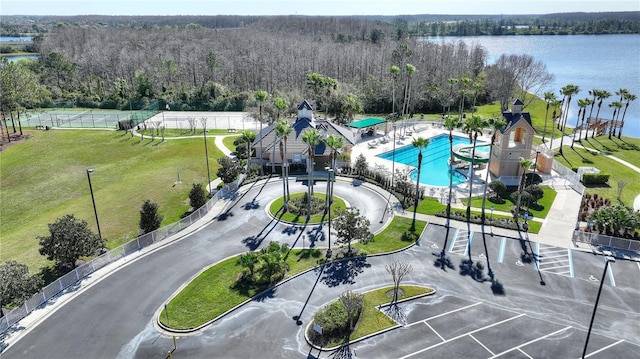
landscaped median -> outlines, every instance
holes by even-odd
[[[305,332],[305,338],[310,345],[317,349],[332,350],[345,343],[353,343],[379,333],[387,331],[400,326],[393,314],[396,312],[397,304],[407,301],[436,294],[436,290],[429,287],[410,285],[402,285],[398,288],[401,294],[396,302],[393,301],[393,295],[394,287],[390,286],[377,289],[363,293],[363,303],[362,311],[354,325],[354,330],[349,333],[348,336],[339,336],[336,338],[332,338],[328,330],[324,331],[321,335],[317,329],[323,327],[313,321],[309,324]],[[348,323],[342,323],[348,327],[343,330],[349,332]],[[335,303],[334,301],[323,308],[325,308]]]
[[[199,273],[173,295],[165,306],[158,311],[157,321],[161,328],[167,331],[175,333],[191,333],[214,322],[218,318],[242,305],[255,296],[269,289],[273,284],[251,286],[239,280],[245,268],[239,261],[240,255],[222,260],[205,269]],[[423,221],[416,221],[414,233],[410,231],[411,219],[396,216],[384,230],[374,236],[374,240],[364,244],[354,244],[353,248],[358,248],[360,254],[379,254],[397,251],[413,245],[425,228],[427,223]],[[285,275],[277,285],[283,282],[326,262],[324,251],[320,249],[290,249],[284,257],[287,268]]]

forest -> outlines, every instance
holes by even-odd
[[[290,16],[267,18],[242,27],[210,28],[192,24],[183,27],[85,26],[58,26],[33,40],[39,51],[39,59],[2,64],[2,110],[5,120],[21,109],[58,106],[134,109],[169,106],[173,110],[204,110],[251,111],[256,107],[255,91],[264,90],[273,98],[283,98],[291,112],[304,97],[308,99],[320,110],[342,119],[346,116],[345,104],[356,102],[357,112],[388,114],[401,103],[405,113],[444,112],[460,102],[465,108],[490,101],[499,101],[505,109],[509,101],[539,93],[554,78],[546,72],[546,66],[527,55],[505,55],[494,64],[487,64],[487,53],[483,48],[461,42],[432,42],[405,34],[390,34],[387,27],[379,22],[350,17],[338,18]],[[308,82],[312,73],[335,81],[336,86],[321,89]],[[271,100],[262,106],[272,120],[277,112]]]
[[[302,98],[308,99],[319,109],[341,120],[355,112],[388,114],[401,107],[404,114],[447,112],[457,103],[461,109],[498,100],[504,109],[516,96],[526,102],[554,80],[544,65],[525,54],[506,54],[493,64],[488,64],[485,48],[460,42],[430,42],[425,35],[456,35],[618,33],[640,33],[640,12],[618,13],[571,13],[567,14],[490,16],[465,15],[461,16],[437,15],[338,17],[296,16],[6,16],[0,23],[0,34],[33,36],[33,40],[25,50],[38,54],[39,59],[0,63],[0,108],[4,121],[18,119],[23,111],[42,107],[72,107],[138,109],[208,110],[251,111],[257,108],[256,91],[265,90],[272,99],[283,99],[291,113]],[[279,113],[273,101],[260,101],[270,121]],[[312,75],[336,86],[318,86],[310,80]],[[13,52],[5,42],[0,51]]]

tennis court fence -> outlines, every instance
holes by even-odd
[[[126,124],[131,128],[143,122],[157,114],[158,111],[148,110],[125,112],[120,111],[108,112],[98,112],[90,110],[86,111],[76,111],[68,112],[55,110],[50,112],[36,114],[21,122],[26,126],[40,128],[54,127],[59,128],[119,128],[119,124],[123,125]]]

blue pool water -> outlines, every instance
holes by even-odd
[[[423,158],[421,170],[420,183],[435,186],[449,186],[449,175],[450,167],[448,163],[450,156],[450,148],[449,139],[447,134],[443,134],[431,138],[428,146],[423,151]],[[395,149],[395,158],[392,150],[378,155],[378,157],[389,160],[393,159],[398,163],[417,168],[410,175],[412,180],[416,180],[417,174],[418,148],[409,145]],[[466,175],[454,169],[453,174],[453,185],[465,182],[467,178]],[[469,144],[468,138],[455,136],[453,138],[453,146],[460,144]],[[476,151],[489,151],[489,146],[477,148]],[[482,143],[478,142],[478,145]]]

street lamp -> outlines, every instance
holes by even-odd
[[[490,218],[491,228],[491,233],[493,236],[493,229],[492,231],[493,221],[492,223],[493,217],[493,212],[495,208],[493,205],[490,208],[491,214]]]
[[[206,131],[207,133],[206,125],[206,121],[203,127],[203,131],[204,143],[206,160],[207,172],[208,179],[207,188],[209,192],[209,198],[211,198],[212,189],[211,188],[210,165],[209,167],[208,151],[207,140]]]
[[[527,222],[528,218],[529,220],[529,215],[527,211],[524,215],[524,217],[525,221],[523,225],[523,230],[524,228],[525,233],[528,232],[529,226]]]
[[[90,174],[94,172],[94,169],[87,169],[86,171],[90,190],[92,201],[95,216],[97,227],[99,239],[102,240],[101,232],[98,217],[95,201],[94,194],[92,188],[91,178]]]
[[[609,263],[615,262],[615,258],[606,255],[605,260],[605,265],[604,270],[597,295],[590,323],[585,343],[583,352],[581,358],[584,359],[587,351],[590,335],[592,328],[600,296],[607,271]]]
[[[331,248],[331,207],[333,200],[333,182],[334,170],[331,168],[329,168],[328,171],[327,195],[328,201],[328,247],[326,255],[327,258],[330,258],[332,253]]]

